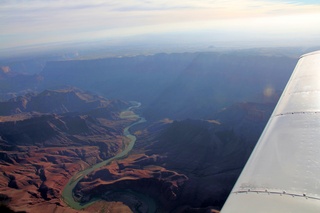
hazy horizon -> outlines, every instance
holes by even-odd
[[[313,140],[316,136],[319,115],[317,111],[320,75],[316,71],[318,52],[299,59],[302,54],[320,49],[320,0],[294,0],[188,0],[184,1],[160,0],[85,1],[51,0],[0,0],[0,208],[13,212],[80,212],[84,213],[99,212],[170,212],[177,213],[220,212],[230,193],[252,192],[267,196],[292,197],[312,201],[320,198],[313,190],[297,192],[293,186],[311,186],[304,183],[311,178],[300,179],[299,170],[316,180],[312,175],[312,169],[317,170],[320,160],[303,156],[317,154]],[[259,175],[271,174],[256,184],[243,184],[244,188],[233,188],[252,151],[263,149],[261,168],[249,166]],[[279,184],[269,185],[269,179],[285,183],[282,189]],[[277,175],[268,172],[277,162]],[[310,162],[311,167],[303,167],[302,162]],[[268,138],[272,140],[271,146],[264,144]],[[280,168],[288,164],[289,172]],[[309,142],[310,147],[304,149],[303,144]],[[284,210],[286,204],[277,203]],[[285,146],[291,147],[286,154]],[[255,155],[249,159],[260,159]],[[260,137],[260,144],[254,149]]]
[[[1,1],[0,12],[0,23],[3,29],[0,38],[0,57],[5,57],[66,48],[74,48],[75,50],[83,48],[89,49],[140,45],[140,50],[151,48],[182,47],[241,47],[314,46],[320,44],[320,27],[317,22],[320,18],[320,4],[315,1],[255,0],[233,1],[224,0],[216,1],[207,0],[203,1],[188,0],[183,2],[161,1],[145,1],[129,0],[118,2],[108,2],[96,0],[88,2],[83,0],[74,2],[31,0],[27,2],[15,1]]]

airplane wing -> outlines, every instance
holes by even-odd
[[[291,77],[254,150],[221,211],[223,213],[236,212],[253,213],[264,212],[273,213],[277,212],[281,213],[288,212],[320,212],[320,50],[301,56]]]

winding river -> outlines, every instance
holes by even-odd
[[[70,179],[64,188],[62,194],[62,198],[65,203],[72,208],[78,210],[83,209],[87,207],[100,199],[101,198],[96,198],[92,199],[88,202],[84,203],[80,203],[74,200],[73,194],[73,190],[80,180],[85,176],[95,170],[110,163],[114,160],[120,159],[126,156],[132,149],[136,141],[136,137],[129,132],[129,129],[133,126],[142,123],[146,121],[144,118],[139,116],[135,114],[129,113],[128,112],[135,108],[139,108],[142,104],[138,102],[131,102],[135,104],[124,111],[120,114],[120,118],[127,119],[125,118],[130,118],[134,117],[139,119],[138,121],[126,127],[123,132],[123,135],[130,139],[129,145],[121,152],[115,156],[106,160],[91,166],[84,170],[77,173],[72,177]],[[136,195],[139,195],[141,199],[145,200],[148,204],[148,213],[155,212],[156,208],[156,204],[152,199],[148,197],[138,193],[134,193],[128,190],[128,193]]]

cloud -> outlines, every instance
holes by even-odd
[[[112,37],[127,36],[155,33],[182,32],[201,30],[218,31],[222,33],[235,32],[245,35],[251,34],[258,35],[276,35],[295,32],[303,29],[306,35],[319,33],[319,27],[314,20],[319,20],[320,4],[305,4],[301,1],[284,1],[250,0],[235,1],[227,0],[187,0],[183,1],[161,0],[133,0],[111,1],[94,0],[90,1],[84,0],[71,1],[57,0],[35,0],[23,1],[13,0],[7,1],[0,1],[0,24],[2,31],[0,35],[0,49],[17,48],[21,46],[60,42],[83,41],[94,39],[108,39]],[[225,38],[233,35],[226,34]]]

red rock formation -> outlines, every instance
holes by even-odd
[[[160,166],[155,165],[159,159],[159,156],[153,155],[154,156],[149,156],[141,154],[134,154],[136,155],[131,155],[126,159],[112,162],[110,165],[99,169],[82,179],[75,190],[75,194],[78,200],[84,202],[89,200],[93,197],[101,196],[107,192],[114,191],[128,190],[129,189],[144,194],[148,195],[156,199],[165,210],[170,210],[179,196],[184,185],[189,180],[186,176],[177,172],[168,170]],[[104,195],[104,199],[108,199],[108,195]]]
[[[70,178],[77,172],[85,168],[102,161],[115,155],[122,150],[124,137],[122,135],[124,127],[133,121],[132,119],[120,119],[120,112],[128,106],[128,103],[117,101],[108,101],[101,98],[94,97],[88,94],[77,91],[68,91],[66,92],[56,92],[48,91],[34,97],[39,105],[44,106],[45,99],[39,98],[41,96],[55,96],[58,94],[61,100],[56,99],[57,103],[47,108],[48,112],[41,112],[21,113],[13,115],[0,117],[0,194],[10,197],[9,207],[16,211],[42,212],[44,208],[49,212],[76,212],[65,205],[61,198],[61,193],[63,188]],[[68,113],[60,112],[65,114],[52,114],[56,106],[68,106],[60,103],[62,100],[70,98],[70,93],[72,98],[67,101],[73,102],[72,97],[80,100],[76,109],[81,109],[79,112],[72,107],[68,108]],[[29,109],[27,102],[26,107],[22,106],[19,111]],[[7,108],[11,112],[14,110]]]

